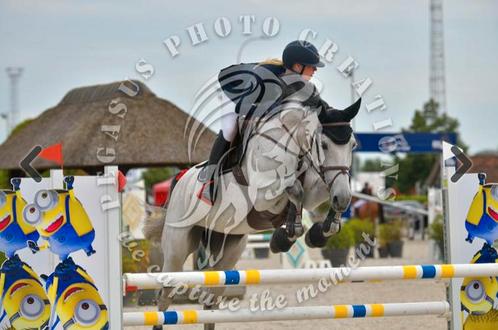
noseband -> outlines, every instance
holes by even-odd
[[[321,178],[327,186],[331,189],[335,181],[341,174],[346,175],[350,178],[350,167],[346,166],[320,166],[320,173],[319,173]],[[338,171],[329,183],[328,184],[325,178],[325,173],[329,171]]]

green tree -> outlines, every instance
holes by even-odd
[[[146,191],[151,191],[153,185],[155,184],[166,180],[173,176],[178,171],[176,168],[170,167],[166,167],[162,168],[150,168],[143,172],[142,177],[144,180]]]
[[[11,188],[11,186],[9,180],[9,175],[8,171],[4,170],[0,170],[0,189],[7,189]]]
[[[382,165],[381,160],[380,158],[376,158],[374,159],[366,159],[361,166],[361,171],[364,172],[380,172],[384,170],[385,169]]]
[[[440,156],[436,154],[409,154],[403,158],[395,157],[395,162],[399,164],[399,171],[395,186],[403,193],[410,193],[418,183],[421,187],[429,175],[435,163],[440,161]],[[439,106],[433,99],[424,104],[423,110],[416,110],[409,128],[402,131],[407,132],[421,132],[444,133],[458,133],[459,123],[457,119],[451,117],[447,114],[438,112]],[[464,150],[468,148],[458,136],[457,144]]]
[[[0,189],[11,189],[12,187],[10,183],[9,172],[10,171],[6,170],[0,169]],[[17,125],[10,133],[8,137],[8,138],[16,134],[30,124],[34,119],[26,119]]]

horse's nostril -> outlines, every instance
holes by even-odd
[[[339,197],[335,196],[333,198],[333,204],[337,205],[338,203],[338,198]]]

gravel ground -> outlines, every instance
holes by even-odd
[[[359,283],[346,283],[331,287],[328,291],[310,300],[300,304],[296,300],[296,291],[304,285],[266,286],[253,286],[247,288],[246,298],[242,302],[241,307],[248,307],[248,297],[255,293],[261,293],[268,289],[273,297],[282,294],[286,296],[289,306],[309,306],[318,305],[405,302],[434,301],[446,300],[446,287],[444,281],[425,280],[426,281],[395,281]],[[306,330],[329,329],[422,329],[427,328],[432,330],[448,328],[446,318],[433,316],[418,316],[414,317],[388,317],[384,318],[329,320],[277,321],[253,323],[226,323],[217,325],[217,329],[253,330],[256,326],[259,330],[268,329],[295,329]],[[431,245],[426,241],[406,241],[404,248],[404,258],[376,259],[369,259],[362,262],[362,266],[393,265],[435,263],[431,257]],[[268,259],[261,260],[249,259],[242,259],[238,264],[237,269],[260,269],[279,268],[279,257],[273,255]],[[183,325],[181,326],[168,326],[167,329],[203,329],[202,325]],[[200,309],[200,305],[175,305],[173,309],[181,310],[186,309]],[[125,311],[155,310],[155,307],[126,308]],[[321,258],[319,251],[313,251],[311,256],[315,259]],[[150,327],[126,327],[126,329],[150,329]]]

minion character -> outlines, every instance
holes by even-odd
[[[46,279],[46,290],[48,293],[49,299],[52,304],[51,321],[50,329],[55,329],[59,323],[66,330],[82,330],[86,329],[99,330],[106,330],[109,328],[108,317],[108,311],[91,277],[80,267],[73,262],[72,258],[68,258],[59,264],[51,275]]]
[[[494,309],[489,312],[483,315],[469,315],[466,320],[463,327],[464,330],[496,330],[498,327],[498,311]]]
[[[35,227],[26,222],[23,217],[23,210],[27,203],[22,197],[19,189],[21,181],[19,178],[13,178],[11,182],[14,190],[0,190],[0,251],[4,252],[8,258],[12,258],[17,251],[26,247],[28,247],[28,241],[30,246],[37,248],[37,242],[40,236]]]
[[[479,173],[479,189],[473,199],[466,218],[465,227],[468,233],[466,241],[472,243],[475,237],[483,238],[490,246],[498,237],[498,184],[485,184],[486,175],[483,173]]]
[[[39,278],[33,270],[26,264],[21,261],[17,255],[12,258],[6,260],[0,269],[0,324],[5,318],[9,321],[11,326],[15,329],[48,329],[50,318],[51,305]]]
[[[67,190],[41,190],[36,193],[33,204],[26,205],[23,212],[24,218],[30,225],[35,226],[39,233],[46,242],[39,248],[44,248],[49,247],[51,251],[59,256],[61,260],[67,259],[70,253],[83,249],[88,256],[96,253],[92,246],[95,236],[95,231],[92,225],[91,221],[81,203],[75,196],[73,190],[74,176],[69,176],[65,178]]]
[[[470,330],[477,329],[498,329],[498,312],[493,308],[498,299],[498,282],[496,277],[483,277],[481,278],[464,278],[461,288],[460,298],[461,302],[462,318],[463,322],[464,311],[469,313],[464,323],[464,329]],[[498,253],[493,247],[485,243],[482,249],[474,255],[471,263],[494,263],[498,262]]]

